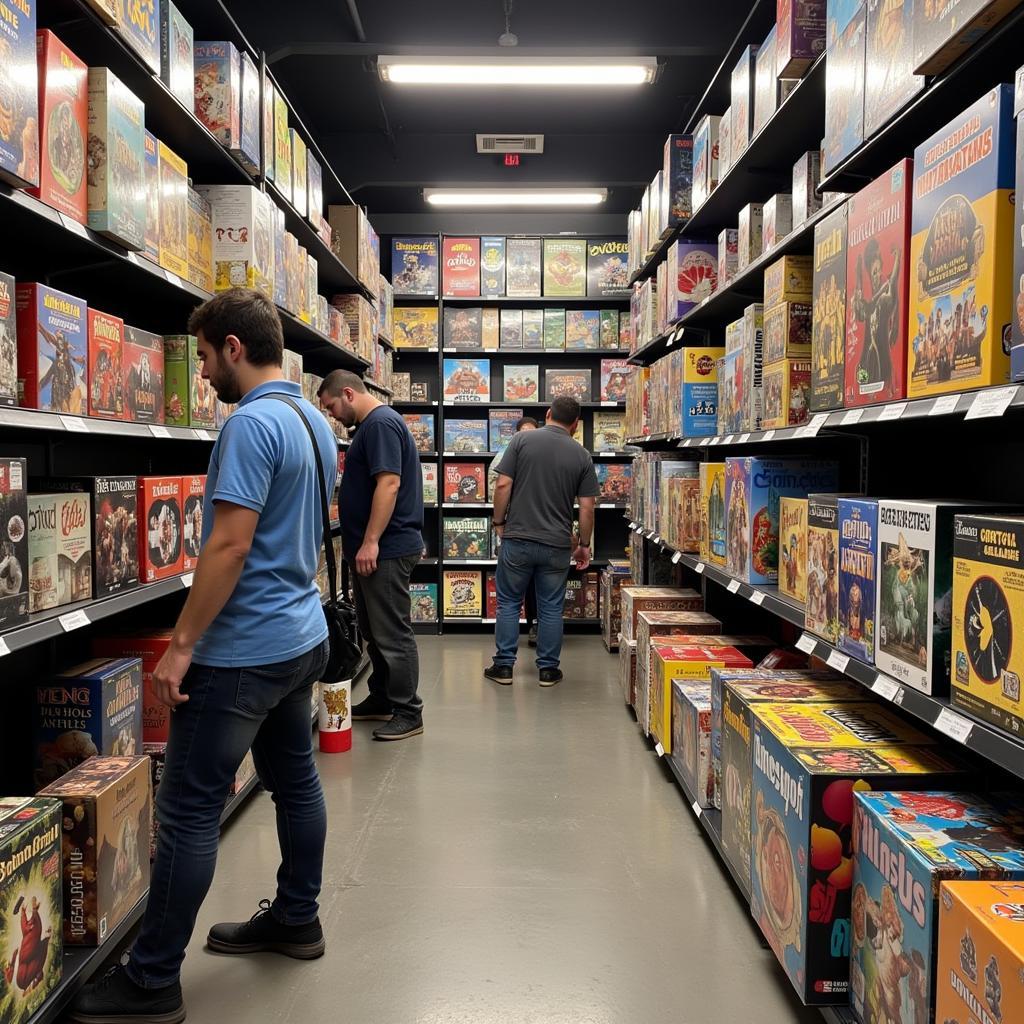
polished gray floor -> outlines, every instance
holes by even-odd
[[[486,637],[420,638],[426,735],[396,744],[372,743],[367,725],[357,726],[353,752],[320,758],[331,822],[322,914],[329,948],[325,959],[308,965],[268,955],[231,959],[203,952],[202,938],[214,920],[246,918],[272,890],[277,854],[271,801],[259,794],[226,831],[216,879],[183,970],[191,1021],[380,1024],[671,1024],[821,1022],[821,1016],[801,1009],[722,872],[681,796],[640,736],[615,682],[617,663],[596,637],[568,637],[562,660],[567,679],[556,688],[540,690],[530,662],[522,662],[514,687],[498,687],[481,677],[492,652]]]

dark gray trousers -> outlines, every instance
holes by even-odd
[[[419,554],[404,557],[378,560],[377,570],[369,576],[360,576],[350,564],[359,627],[366,639],[372,670],[368,684],[371,696],[386,700],[392,705],[395,714],[417,717],[421,714],[422,702],[418,695],[418,649],[412,624],[409,588],[411,573],[419,561]]]

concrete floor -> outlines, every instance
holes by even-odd
[[[426,735],[396,744],[373,743],[366,724],[357,725],[352,754],[320,757],[331,822],[322,911],[329,952],[311,965],[269,955],[233,959],[211,956],[201,948],[210,923],[248,918],[261,898],[271,896],[277,853],[271,801],[260,793],[226,830],[215,884],[201,916],[182,977],[191,1021],[221,1024],[250,1021],[296,1024],[337,1020],[352,1024],[673,1024],[821,1022],[820,1014],[801,1009],[673,783],[640,736],[615,681],[617,662],[593,635],[568,637],[562,660],[567,679],[554,689],[539,689],[531,660],[521,661],[514,687],[497,687],[480,675],[493,649],[483,636],[420,638]]]

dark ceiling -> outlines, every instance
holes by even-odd
[[[375,55],[410,51],[446,53],[463,46],[497,53],[496,41],[505,28],[502,0],[354,0],[365,38],[361,44],[347,0],[325,0],[317,4],[292,2],[285,17],[280,0],[227,0],[226,4],[254,45],[265,50],[271,69],[357,202],[377,213],[422,212],[423,186],[470,184],[590,184],[611,189],[606,212],[627,212],[658,167],[665,134],[681,130],[751,7],[752,0],[711,0],[710,4],[666,0],[514,0],[511,23],[521,48],[590,52],[602,48],[660,57],[664,65],[655,84],[627,90],[426,89],[378,82],[373,62]],[[505,168],[497,157],[476,155],[475,134],[479,132],[544,133],[544,155],[525,157],[518,168]]]

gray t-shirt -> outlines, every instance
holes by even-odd
[[[539,429],[522,431],[514,436],[496,468],[499,474],[513,478],[512,493],[507,513],[504,538],[533,541],[559,548],[570,548],[576,497],[597,497],[600,491],[590,454],[563,429],[556,426],[546,426]]]

